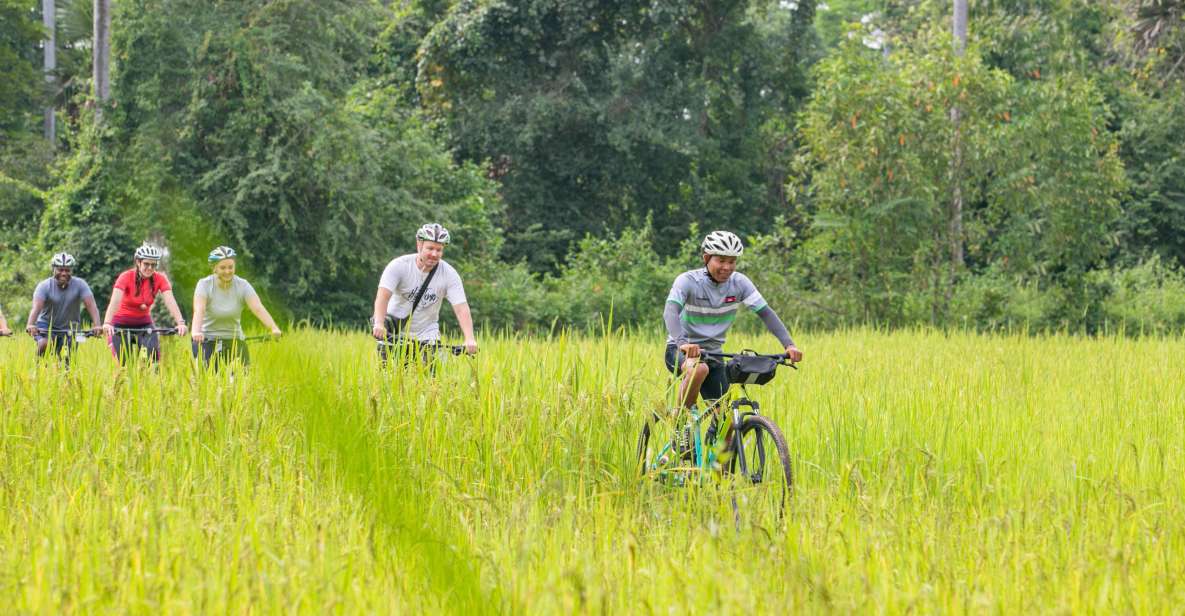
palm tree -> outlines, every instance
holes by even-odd
[[[94,29],[92,53],[93,80],[94,84],[94,96],[99,105],[95,108],[101,111],[102,105],[110,98],[110,60],[111,38],[111,0],[94,0]]]
[[[42,18],[47,36],[43,46],[44,54],[43,66],[47,83],[52,90],[55,81],[56,61],[56,9],[54,0],[42,0]],[[44,136],[52,148],[56,142],[56,127],[55,108],[51,98],[44,112]]]

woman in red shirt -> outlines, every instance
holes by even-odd
[[[160,361],[160,347],[159,334],[155,332],[151,312],[156,296],[160,295],[174,320],[178,334],[184,336],[187,331],[185,321],[171,290],[171,286],[166,276],[156,271],[162,256],[161,249],[146,243],[135,251],[133,268],[122,273],[116,280],[104,320],[104,329],[113,354],[122,364],[125,353],[137,353],[139,347],[144,347],[152,361]]]

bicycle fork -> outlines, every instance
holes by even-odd
[[[742,473],[747,474],[747,462],[743,454],[740,430],[741,422],[744,416],[752,414],[759,414],[760,407],[758,403],[747,398],[739,398],[732,402],[727,411],[720,413],[722,419],[716,429],[714,441],[708,455],[707,463],[716,468],[722,468],[730,465],[735,456],[740,465]]]

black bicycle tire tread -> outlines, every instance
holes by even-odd
[[[751,414],[742,418],[739,428],[739,434],[742,442],[748,426],[755,423],[767,432],[773,441],[785,473],[787,491],[792,494],[794,486],[792,465],[788,445],[780,428],[770,419],[762,415]]]

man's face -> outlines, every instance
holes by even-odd
[[[737,257],[714,255],[704,255],[705,259],[705,265],[711,278],[718,283],[722,283],[727,281],[736,270]]]
[[[64,288],[68,284],[72,277],[72,268],[66,267],[53,267],[53,276],[59,286]]]
[[[444,244],[432,241],[424,240],[417,240],[417,253],[421,263],[429,268],[436,266],[442,257],[444,250]]]

